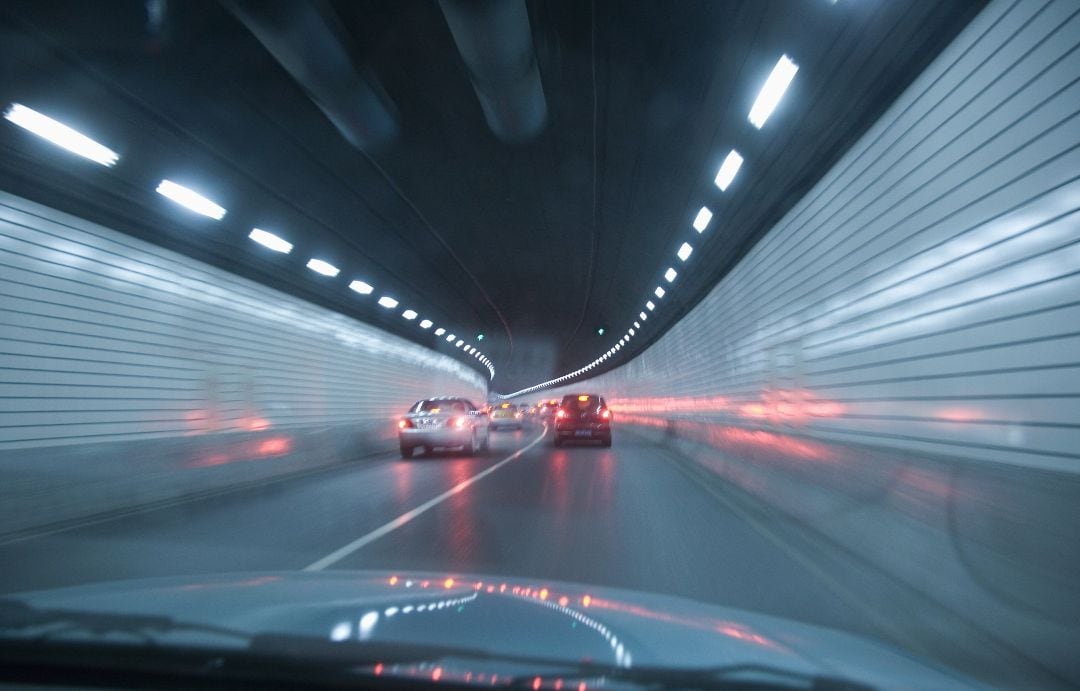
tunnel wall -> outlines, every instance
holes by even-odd
[[[372,327],[156,246],[0,192],[0,528],[0,534],[85,515],[118,510],[270,478],[393,448],[397,441],[393,419],[419,398],[437,394],[465,395],[482,404],[486,394],[486,379],[463,363]]]
[[[873,127],[716,287],[671,330],[628,363],[601,376],[522,398],[532,400],[583,391],[602,392],[615,412],[615,448],[623,431],[643,434],[803,527],[901,582],[936,607],[960,614],[1004,652],[1071,673],[1070,683],[1080,683],[1080,668],[1070,650],[1080,649],[1080,592],[1075,577],[1080,545],[1073,534],[1080,517],[1080,7],[1074,2],[1024,3],[992,2],[927,69]],[[678,284],[663,302],[677,299]]]
[[[818,439],[868,444],[1073,472],[1080,471],[1080,126],[1080,21],[1073,1],[1047,3],[993,2],[898,100],[858,143],[682,321],[628,364],[588,383],[609,392],[621,411],[647,416],[708,415],[737,426],[786,430]],[[678,284],[667,299],[677,299]]]

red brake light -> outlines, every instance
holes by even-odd
[[[556,417],[561,419],[566,417],[567,415],[566,411],[561,409],[560,409],[556,411]]]
[[[412,421],[406,418],[406,419],[399,420],[398,425],[400,429],[410,428],[414,428]]]
[[[454,428],[461,429],[466,427],[467,423],[467,419],[464,417],[456,417],[452,419],[451,423]]]
[[[606,409],[604,409],[601,413],[601,418],[607,420],[611,419],[611,414],[610,410]]]

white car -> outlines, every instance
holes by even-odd
[[[471,455],[479,451],[486,451],[489,447],[489,418],[467,399],[454,397],[438,397],[419,401],[398,421],[400,451],[403,458],[411,458],[417,448],[422,448],[426,454],[437,448],[461,448],[464,454]]]

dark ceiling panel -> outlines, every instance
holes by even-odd
[[[623,3],[539,0],[527,3],[548,112],[547,128],[532,141],[507,145],[490,132],[438,4],[427,0],[331,2],[355,63],[372,72],[384,89],[400,128],[395,139],[372,153],[351,147],[300,87],[228,11],[209,1],[84,3],[54,0],[28,0],[0,6],[0,98],[60,114],[122,150],[122,164],[107,170],[79,164],[8,126],[0,128],[0,185],[11,191],[121,229],[446,351],[460,351],[345,289],[351,277],[364,278],[430,319],[468,338],[486,333],[482,347],[497,364],[496,391],[512,391],[589,363],[630,325],[683,241],[694,243],[695,252],[653,317],[611,366],[632,357],[693,306],[832,165],[985,3],[784,1]],[[180,213],[152,191],[162,176],[203,183],[230,211],[218,225]],[[757,89],[782,52],[796,60],[801,69],[780,107],[760,132],[745,119]],[[261,251],[245,238],[252,225],[280,231],[298,246],[288,258]],[[723,194],[711,184],[720,160],[734,146],[747,160],[735,183]],[[308,256],[324,256],[344,269],[337,280],[322,280],[303,267]],[[698,237],[689,224],[703,203],[717,213],[707,233]],[[607,338],[595,335],[599,324],[611,329]],[[151,7],[165,8],[158,24]]]

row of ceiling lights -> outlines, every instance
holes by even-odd
[[[64,124],[19,103],[12,103],[4,113],[5,119],[42,138],[68,151],[108,167],[115,165],[121,157],[116,152]],[[164,178],[155,190],[160,194],[194,212],[215,220],[220,220],[226,215],[226,209],[196,191]],[[442,327],[438,327],[429,319],[420,319],[418,327],[425,330],[433,329],[436,337],[445,336],[445,340],[481,362],[489,370],[489,379],[494,377],[495,369],[490,359],[474,346]],[[285,239],[263,229],[253,228],[247,237],[271,251],[289,254],[294,246]],[[326,277],[336,278],[341,269],[322,259],[310,258],[306,265],[309,270]],[[352,280],[348,287],[360,295],[372,295],[374,287],[363,280]],[[385,309],[397,309],[399,300],[384,294],[377,301]],[[405,309],[400,316],[407,321],[416,321],[420,315],[412,309]],[[477,340],[484,340],[481,333]]]
[[[755,128],[761,129],[780,101],[798,70],[798,66],[786,55],[782,54],[759,92],[747,118]],[[584,374],[616,355],[642,328],[643,324],[658,305],[650,298],[645,302],[644,309],[624,334],[603,354],[587,365],[556,378],[503,396],[509,398],[533,392],[543,388],[559,384]],[[714,179],[714,184],[724,193],[732,183],[744,161],[742,155],[733,148],[724,159]],[[704,205],[695,216],[692,226],[698,234],[702,234],[708,227],[713,217],[712,211]],[[689,242],[683,242],[675,253],[678,259],[685,264],[695,249]],[[672,266],[665,271],[664,280],[669,286],[674,283],[679,272]],[[652,295],[658,300],[664,299],[668,289],[662,284],[655,287]],[[604,335],[605,329],[600,327],[597,334]]]

